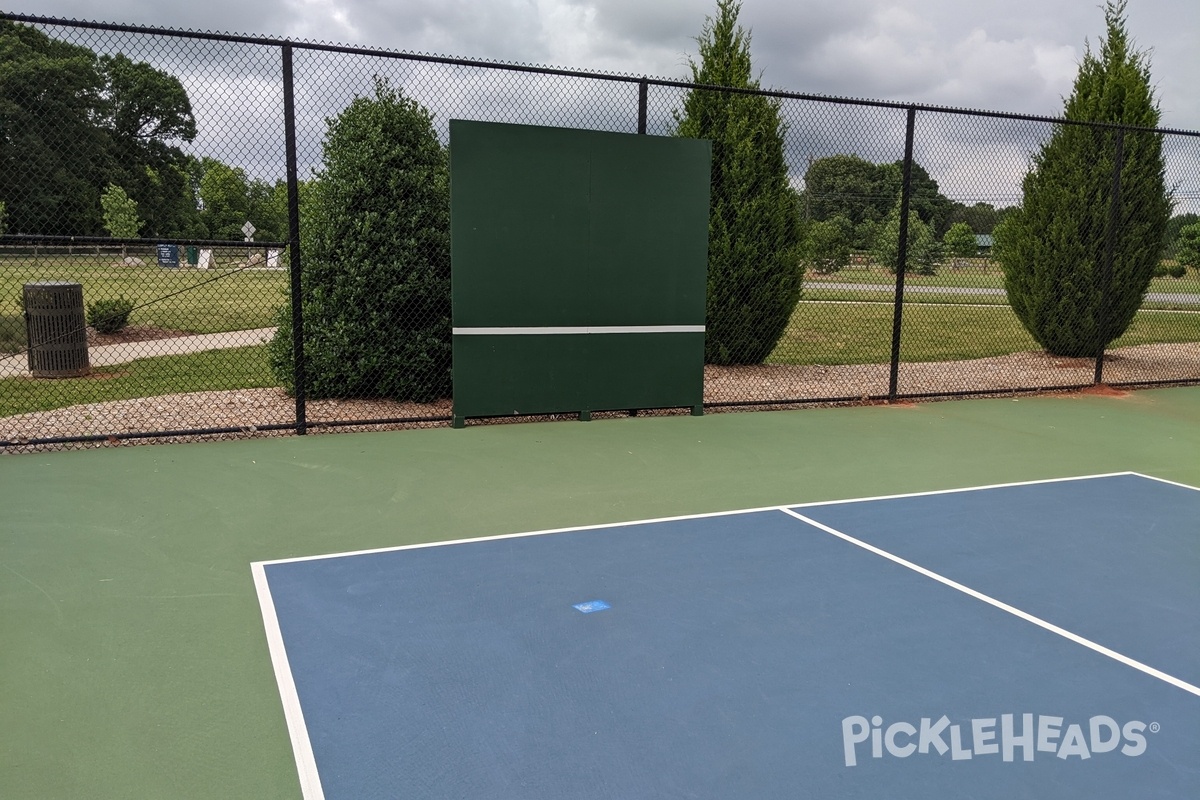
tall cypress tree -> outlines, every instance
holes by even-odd
[[[759,95],[693,89],[687,94],[677,132],[680,136],[711,139],[713,145],[705,354],[708,364],[759,364],[769,355],[786,328],[801,291],[803,271],[799,256],[800,233],[796,195],[788,183],[788,170],[784,155],[784,132],[777,102]],[[717,15],[708,19],[698,40],[700,64],[689,60],[693,81],[698,84],[757,89],[759,84],[752,74],[749,33],[736,23],[741,4],[733,0],[718,0]]]
[[[999,258],[1005,274],[1005,285],[1013,310],[1030,334],[1050,353],[1063,356],[1095,356],[1127,329],[1140,305],[1160,257],[1171,204],[1165,188],[1161,135],[1140,131],[1061,124],[1036,156],[1023,184],[1023,202],[996,230]],[[1161,115],[1152,91],[1147,54],[1134,50],[1125,26],[1125,1],[1110,2],[1105,7],[1107,32],[1097,54],[1087,49],[1065,109],[1066,119],[1155,128]],[[1109,229],[1118,136],[1122,137],[1123,160],[1119,178],[1119,206],[1115,229]]]

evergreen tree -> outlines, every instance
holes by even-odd
[[[304,321],[307,394],[313,397],[376,397],[423,402],[450,396],[451,324],[448,157],[435,132],[430,112],[377,77],[374,97],[357,97],[329,126],[323,148],[324,168],[302,202],[303,226],[301,292]],[[284,385],[293,389],[291,311],[285,306],[278,315],[279,329],[270,347],[271,366]]]
[[[996,229],[997,255],[1004,270],[1006,291],[1014,311],[1034,339],[1051,353],[1064,356],[1095,356],[1126,330],[1139,306],[1161,256],[1170,203],[1165,187],[1161,135],[1131,130],[1123,131],[1123,164],[1120,174],[1120,206],[1115,231],[1108,230],[1118,131],[1112,128],[1060,125],[1036,156],[1023,184],[1023,203]],[[1125,26],[1125,0],[1105,6],[1107,32],[1097,54],[1087,49],[1065,109],[1066,119],[1110,123],[1153,128],[1161,118],[1152,90],[1147,54],[1134,50]],[[1106,249],[1110,240],[1115,242],[1109,277]]]
[[[677,132],[680,136],[711,139],[713,148],[709,242],[705,358],[709,364],[746,364],[763,362],[783,334],[801,292],[803,269],[798,256],[800,235],[797,196],[789,185],[784,150],[784,127],[777,102],[763,96],[694,89],[686,97]],[[694,83],[741,88],[760,88],[751,67],[750,36],[737,22],[740,5],[736,0],[718,0],[717,16],[708,18],[698,41],[700,63],[688,60]]]

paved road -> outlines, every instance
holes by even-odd
[[[89,360],[92,367],[105,366],[127,363],[142,358],[167,355],[186,354],[256,345],[269,341],[274,336],[275,328],[258,329],[207,334],[89,347]],[[26,354],[21,354],[0,358],[0,378],[29,375]]]
[[[949,287],[905,284],[905,294],[941,294],[975,296],[1005,296],[1005,290],[1001,288],[985,287]],[[832,283],[821,281],[814,281],[807,284],[807,288],[854,292],[890,291],[892,287],[888,285],[856,283]],[[1146,301],[1192,305],[1200,305],[1200,294],[1183,292],[1149,292],[1145,297]]]

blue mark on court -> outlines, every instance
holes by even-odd
[[[284,693],[290,721],[306,730],[325,799],[487,797],[494,800],[633,797],[880,798],[1051,796],[1068,800],[1099,797],[1200,798],[1200,774],[1193,767],[1200,744],[1200,554],[1200,491],[1129,475],[795,508],[796,513],[906,562],[889,559],[777,509],[262,565],[296,694]],[[600,588],[622,608],[596,625],[582,625],[566,612],[564,598],[589,597]],[[1124,656],[1105,654],[929,576],[933,573]],[[594,599],[571,606],[583,614],[608,609],[608,601]],[[1176,684],[1129,665],[1132,659],[1170,676]]]
[[[607,610],[611,608],[609,604],[602,600],[593,600],[573,605],[573,608],[585,614],[589,614],[595,612]]]

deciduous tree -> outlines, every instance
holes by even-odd
[[[946,233],[943,240],[946,249],[953,258],[958,259],[972,258],[978,254],[978,246],[976,240],[976,235],[968,223],[959,222],[952,225]]]
[[[193,140],[197,131],[186,91],[177,77],[119,54],[99,56],[90,49],[52,38],[34,27],[0,20],[0,176],[0,199],[7,201],[12,211],[11,227],[22,233],[99,235],[104,227],[98,198],[108,184],[119,185],[139,201],[147,234],[159,236],[196,235],[199,213],[193,184],[187,179],[190,160],[177,145]]]
[[[1180,231],[1176,241],[1175,254],[1178,263],[1194,269],[1200,270],[1200,221],[1183,227]]]
[[[933,234],[932,229],[921,220],[919,216],[910,212],[907,230],[907,247],[905,255],[905,272],[923,275],[935,275],[944,255],[941,244]],[[898,197],[895,204],[878,231],[872,253],[873,260],[893,273],[897,272],[899,267],[900,221],[900,201]]]
[[[103,230],[98,196],[112,174],[111,136],[96,121],[104,115],[103,80],[93,51],[51,38],[31,26],[0,20],[0,176],[0,199],[7,203],[10,215],[9,228],[16,233],[99,235]]]
[[[211,238],[216,239],[243,240],[242,227],[248,219],[250,203],[248,193],[248,181],[244,170],[238,167],[232,167],[214,159],[204,158],[203,163],[203,173],[199,185],[199,194],[202,205],[201,218]]]
[[[144,223],[138,218],[138,203],[128,196],[124,189],[110,183],[101,196],[100,200],[105,227],[113,238],[124,239],[137,238]],[[125,251],[124,245],[122,251],[123,255]]]
[[[847,266],[849,262],[853,228],[849,221],[842,217],[836,217],[831,220],[823,220],[811,223],[804,238],[801,252],[805,263],[814,271],[821,274],[830,274],[838,271]]]

